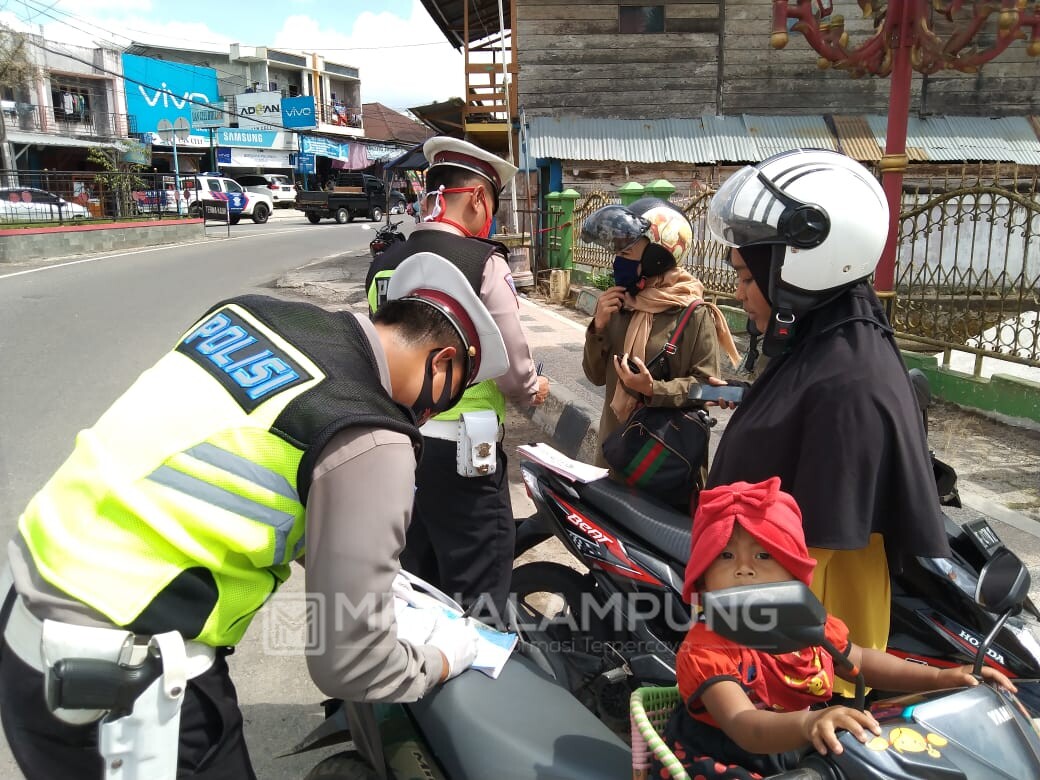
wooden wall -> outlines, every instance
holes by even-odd
[[[619,34],[619,0],[583,0],[575,3],[558,0],[515,0],[517,7],[516,36],[519,66],[519,99],[529,115],[559,115],[649,119],[715,113],[718,81],[719,3],[714,0],[707,2],[680,1],[666,3],[666,32],[659,34]]]
[[[889,80],[872,77],[853,79],[845,71],[817,68],[817,54],[799,34],[793,32],[785,50],[773,50],[770,45],[772,4],[767,0],[658,0],[665,8],[666,32],[658,34],[619,34],[619,0],[516,0],[519,99],[529,115],[628,118],[694,117],[704,113],[767,114],[888,113]],[[921,113],[969,115],[1019,115],[1040,113],[1040,58],[1027,57],[1023,40],[1016,43],[977,74],[946,72],[932,76],[913,75],[911,111]],[[873,29],[872,20],[862,18],[853,0],[835,0],[835,13],[846,14],[846,28],[854,44],[865,40]]]

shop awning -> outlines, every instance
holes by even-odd
[[[116,143],[38,133],[29,133],[12,130],[8,130],[6,135],[9,142],[19,144],[63,147],[70,148],[120,148]]]

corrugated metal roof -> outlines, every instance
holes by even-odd
[[[795,116],[755,116],[743,115],[743,121],[747,131],[754,141],[761,155],[760,159],[764,159],[778,153],[795,148],[813,148],[837,151],[836,139],[822,116],[817,115]]]
[[[535,158],[653,163],[674,162],[700,164],[757,162],[779,152],[798,147],[840,149],[858,161],[879,161],[884,150],[887,116],[833,116],[837,139],[822,115],[794,116],[742,116],[707,116],[690,119],[635,120],[535,117],[530,118],[530,155]],[[1027,117],[988,118],[935,116],[923,118],[911,117],[908,124],[907,155],[912,162],[936,162],[970,160],[1005,161],[1040,166],[1040,138]]]
[[[955,162],[968,160],[1001,161],[1032,165],[1040,165],[1040,141],[1028,117],[996,117],[933,116],[929,117],[910,117],[907,130],[907,144],[908,156],[912,161]],[[887,116],[870,115],[866,118],[879,146],[884,147],[887,128]]]
[[[878,144],[872,131],[864,116],[833,116],[832,118],[838,137],[840,151],[858,161],[871,163],[880,161],[884,151]]]

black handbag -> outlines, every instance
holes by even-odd
[[[713,419],[701,408],[669,408],[640,405],[629,418],[603,441],[602,450],[605,459],[616,475],[628,485],[639,489],[671,505],[687,510],[701,487],[701,466],[705,461]],[[666,355],[675,353],[682,332],[700,301],[696,301],[685,310],[664,348],[647,365],[648,371]]]

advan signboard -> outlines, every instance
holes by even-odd
[[[282,97],[280,92],[254,92],[241,94],[235,96],[236,111],[239,128],[253,128],[276,129],[282,127],[282,109],[281,105]]]
[[[136,128],[139,133],[156,132],[160,121],[165,119],[173,125],[180,116],[190,123],[192,108],[219,102],[216,71],[211,68],[170,62],[123,53],[122,57],[127,113],[136,118]],[[193,135],[208,136],[208,132],[202,129],[192,130]]]

